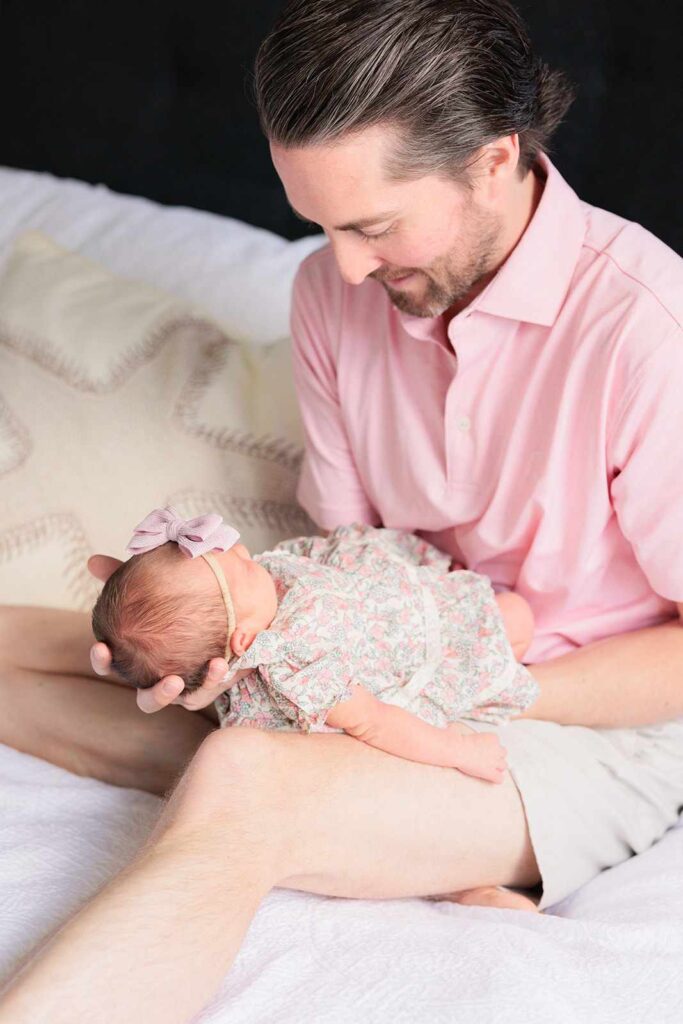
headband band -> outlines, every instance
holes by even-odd
[[[236,619],[234,607],[227,582],[225,576],[221,567],[214,555],[210,552],[206,552],[201,555],[213,571],[220,587],[227,614],[228,628],[228,632],[226,644],[225,658],[228,664],[233,656],[230,644],[232,635],[236,627]]]

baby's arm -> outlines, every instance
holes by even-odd
[[[496,599],[503,621],[506,633],[512,647],[516,660],[520,661],[532,643],[535,626],[534,616],[530,605],[522,596],[513,591],[509,591],[496,594]],[[462,571],[465,566],[453,559],[450,565],[450,572]]]
[[[518,593],[511,591],[497,594],[495,599],[500,611],[506,633],[512,647],[516,660],[520,661],[532,642],[534,633],[534,617],[529,603]]]
[[[493,734],[478,734],[455,722],[444,729],[433,726],[406,710],[383,702],[361,686],[352,683],[353,696],[348,700],[340,702],[326,716],[326,724],[344,731],[367,744],[413,761],[440,766],[457,768],[467,774],[494,782],[502,782],[505,768],[505,751]]]

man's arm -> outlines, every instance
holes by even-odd
[[[341,283],[335,270],[331,277],[325,269],[325,260],[315,253],[303,260],[293,283],[290,322],[292,373],[304,434],[304,456],[297,488],[297,499],[315,522],[327,529],[355,521],[376,523],[379,518],[367,494],[356,463],[346,415],[338,388],[337,366],[338,308],[341,298],[339,291]]]
[[[633,321],[621,340],[620,360],[614,377],[622,382],[611,394],[604,458],[609,469],[609,495],[617,523],[653,593],[680,603],[683,587],[683,548],[680,543],[680,526],[683,514],[683,467],[681,382],[683,378],[683,334],[673,319],[654,344],[643,344],[637,333],[647,325]],[[542,687],[539,701],[524,713],[524,717],[543,718],[566,724],[580,724],[596,727],[635,727],[683,716],[683,630],[680,617],[666,623],[609,637],[529,669]]]
[[[0,609],[0,661],[25,671],[88,677],[94,677],[93,669],[87,654],[94,640],[89,616],[85,612],[39,606],[2,605]],[[109,682],[131,686],[112,671],[109,675]]]
[[[519,717],[550,720],[561,724],[582,725],[599,728],[637,727],[683,716],[683,603],[678,603],[679,618],[663,624],[606,638],[551,660],[527,667],[542,689],[539,699]]]

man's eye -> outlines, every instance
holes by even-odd
[[[395,228],[391,227],[383,231],[375,234],[368,234],[357,228],[357,233],[361,240],[367,242],[380,238],[384,237],[392,233]]]

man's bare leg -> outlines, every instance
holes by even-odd
[[[210,718],[212,709],[205,709],[206,714],[192,713],[175,704],[154,715],[145,715],[137,706],[133,688],[92,675],[88,652],[93,639],[88,614],[55,609],[0,606],[0,742],[49,761],[75,773],[90,776],[115,785],[138,788],[163,796],[217,723]]]
[[[70,1024],[77,1019],[99,1024],[145,1020],[146,1024],[185,1024],[209,1001],[235,958],[259,902],[273,885],[344,897],[376,899],[424,895],[496,885],[532,886],[539,878],[519,795],[509,776],[498,786],[450,770],[396,758],[343,734],[313,735],[234,728],[214,732],[202,745],[172,795],[149,840],[136,859],[59,932],[18,977],[0,1002],[0,1024]]]

